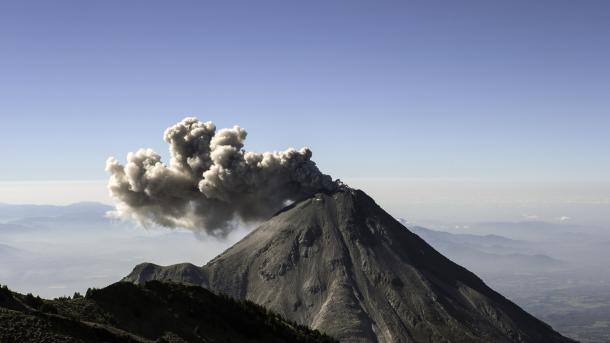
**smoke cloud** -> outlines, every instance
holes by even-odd
[[[151,149],[143,149],[127,154],[127,163],[123,165],[113,157],[106,161],[106,171],[111,174],[108,185],[109,192],[116,202],[116,214],[123,218],[133,219],[146,226],[157,225],[171,228],[180,227],[217,236],[224,236],[230,232],[236,221],[253,221],[265,219],[281,208],[289,201],[296,201],[320,191],[333,191],[337,186],[330,176],[322,173],[311,159],[312,153],[307,147],[297,150],[291,148],[284,151],[258,153],[245,151],[243,148],[247,133],[243,128],[236,126],[232,128],[217,130],[213,122],[201,122],[196,118],[190,117],[165,130],[164,139],[168,144],[171,158],[169,165],[163,163],[160,156]]]

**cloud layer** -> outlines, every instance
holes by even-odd
[[[151,149],[143,149],[127,154],[127,163],[123,165],[113,157],[106,161],[106,171],[111,174],[108,186],[111,196],[117,201],[116,212],[120,217],[134,219],[144,225],[155,224],[171,228],[181,227],[218,236],[224,236],[233,228],[236,221],[254,221],[268,218],[288,201],[295,201],[319,191],[332,191],[337,187],[329,175],[321,173],[311,158],[312,152],[307,148],[262,153],[248,152],[243,149],[247,133],[243,128],[236,126],[232,128],[217,130],[213,122],[201,122],[196,118],[190,117],[165,130],[164,139],[168,144],[171,158],[169,165],[163,163],[160,156]]]

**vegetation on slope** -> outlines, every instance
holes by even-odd
[[[191,342],[318,342],[329,343],[335,340],[317,331],[284,319],[277,314],[251,302],[234,300],[228,297],[216,295],[200,287],[166,282],[152,281],[140,286],[129,283],[117,283],[102,289],[89,289],[85,296],[64,297],[52,300],[46,300],[30,295],[23,295],[11,291],[5,286],[0,289],[0,342]]]

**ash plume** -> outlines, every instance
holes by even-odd
[[[245,151],[243,147],[247,132],[239,126],[218,130],[212,122],[202,122],[192,116],[165,130],[164,139],[168,144],[171,158],[168,165],[163,163],[160,156],[151,149],[143,149],[127,154],[127,163],[123,165],[113,157],[106,161],[106,171],[111,174],[108,185],[109,192],[116,202],[116,214],[123,218],[133,219],[146,226],[153,224],[171,228],[180,227],[217,236],[223,236],[229,233],[236,221],[253,221],[265,219],[281,208],[289,201],[295,201],[320,191],[331,191],[338,186],[329,175],[323,174],[311,159],[312,153],[307,147],[297,150],[291,148],[283,151],[258,153]]]

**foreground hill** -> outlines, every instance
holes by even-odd
[[[250,302],[239,302],[224,296],[218,296],[200,287],[153,281],[140,286],[129,283],[117,283],[102,289],[88,291],[86,297],[65,298],[53,300],[45,300],[35,297],[12,292],[5,287],[0,290],[0,342],[194,342],[336,342],[329,337],[283,319],[278,315]]]
[[[239,299],[248,299],[273,310],[297,322],[318,329],[346,342],[565,342],[571,341],[485,285],[476,275],[447,259],[389,215],[362,191],[344,187],[330,195],[321,193],[285,209],[263,224],[242,240],[203,267],[187,264],[165,267],[148,264],[139,265],[123,280],[140,283],[155,279],[193,283]]]

